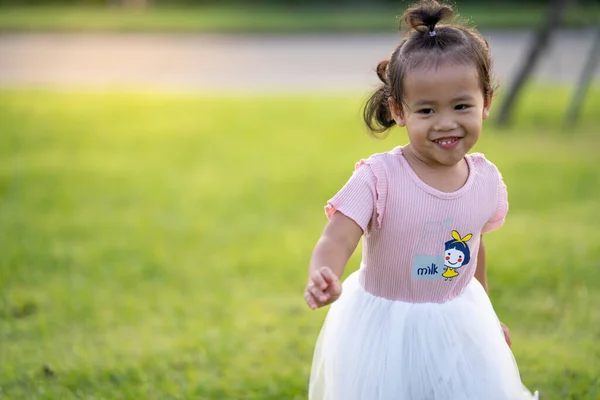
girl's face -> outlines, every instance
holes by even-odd
[[[412,70],[404,77],[403,90],[405,105],[401,108],[390,99],[390,109],[395,121],[401,126],[406,126],[410,142],[410,148],[418,158],[433,166],[439,165],[450,166],[457,164],[476,143],[481,133],[483,119],[488,117],[492,98],[484,99],[480,86],[478,73],[475,67],[455,64],[446,62],[435,66]]]
[[[461,251],[454,248],[450,249],[445,252],[445,264],[444,262],[445,267],[456,268],[460,268],[462,265],[464,261],[464,253]]]

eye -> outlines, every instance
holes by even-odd
[[[423,115],[429,115],[433,114],[433,109],[429,108],[425,108],[418,111],[418,112]]]
[[[460,105],[456,105],[454,109],[457,110],[466,110],[472,106],[465,104],[458,104]]]

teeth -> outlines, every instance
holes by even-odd
[[[443,145],[448,145],[453,143],[459,139],[457,138],[453,138],[449,139],[437,140],[435,141]]]

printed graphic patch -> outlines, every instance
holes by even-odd
[[[440,243],[440,254],[441,252],[441,243],[443,243],[443,255],[422,255],[415,254],[412,269],[412,278],[417,279],[434,280],[443,278],[446,281],[451,281],[454,277],[459,276],[461,268],[469,263],[471,256],[469,247],[466,243],[474,236],[470,233],[462,237],[456,229],[451,231],[452,239],[444,242],[443,235],[447,238],[448,226],[451,220],[449,219],[443,222],[428,222],[424,228],[424,232],[423,239]]]
[[[472,238],[473,234],[468,234],[462,238],[456,230],[452,230],[452,235],[453,239],[445,243],[444,266],[445,270],[442,274],[445,280],[451,281],[453,278],[459,275],[459,269],[470,262],[470,250],[466,242]]]
[[[412,273],[412,277],[415,279],[421,279],[432,280],[441,279],[444,271],[444,258],[439,256],[430,256],[416,255],[414,258]]]

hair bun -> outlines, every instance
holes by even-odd
[[[379,78],[384,84],[388,84],[387,73],[387,69],[389,62],[387,59],[382,61],[377,65],[376,71]]]
[[[418,31],[424,32],[426,27],[429,32],[433,31],[437,23],[454,15],[454,13],[451,6],[447,5],[443,5],[434,0],[424,0],[405,11],[402,19],[412,28]]]

